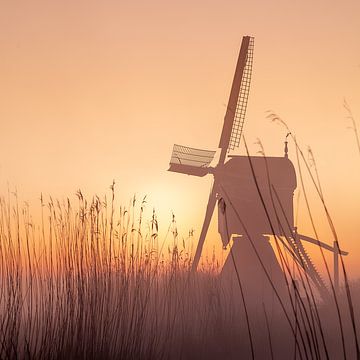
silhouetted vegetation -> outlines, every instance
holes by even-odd
[[[236,359],[241,358],[272,359],[353,359],[359,357],[357,329],[359,321],[360,286],[358,282],[349,283],[344,262],[341,257],[344,286],[339,293],[335,291],[328,265],[324,256],[329,294],[324,300],[320,298],[300,264],[295,264],[281,240],[275,237],[272,241],[286,279],[288,292],[285,298],[274,296],[273,312],[264,303],[261,313],[253,311],[252,306],[241,301],[241,278],[230,288],[219,275],[219,266],[215,258],[202,264],[198,274],[191,276],[192,246],[193,237],[191,231],[186,239],[179,238],[174,215],[165,237],[159,239],[158,222],[155,211],[149,219],[143,214],[147,199],[137,201],[134,197],[126,208],[115,206],[115,189],[112,183],[109,198],[95,197],[89,201],[78,190],[76,206],[67,200],[40,199],[41,214],[40,221],[34,221],[28,204],[20,206],[16,193],[10,193],[0,199],[0,278],[0,358],[5,359],[200,359]],[[308,171],[322,203],[330,226],[336,239],[336,233],[320,185],[318,175],[313,176],[309,165],[294,138],[297,151],[299,171]]]

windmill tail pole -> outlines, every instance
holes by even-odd
[[[193,262],[192,261],[191,273],[195,273],[197,269],[200,259],[204,242],[205,240],[210,223],[216,203],[216,183],[214,183],[212,189],[210,193],[204,221],[199,239],[196,251]]]

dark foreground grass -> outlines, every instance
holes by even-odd
[[[76,206],[69,201],[40,200],[40,219],[35,221],[27,203],[20,207],[16,192],[0,198],[0,359],[359,359],[358,335],[360,314],[360,281],[350,282],[347,275],[344,259],[339,257],[344,286],[337,293],[325,256],[321,251],[329,294],[321,299],[300,261],[292,260],[298,249],[287,239],[272,237],[273,247],[284,274],[287,294],[279,294],[274,286],[273,300],[267,304],[249,301],[243,290],[242,277],[252,274],[240,274],[234,261],[234,281],[230,282],[219,274],[219,266],[215,257],[201,265],[197,274],[191,274],[192,231],[187,239],[179,239],[174,216],[164,238],[159,238],[157,217],[154,211],[150,220],[144,217],[145,198],[139,202],[134,198],[127,207],[115,206],[115,191],[113,182],[109,199],[95,197],[88,202],[78,190]],[[334,240],[340,245],[321,187],[313,154],[309,151],[312,164],[308,162],[286,124],[276,114],[270,113],[269,117],[285,126],[294,143],[302,193],[306,202],[308,214],[317,238],[316,224],[309,205],[303,178],[307,174],[324,209]],[[275,202],[278,196],[269,177],[269,189]],[[291,233],[291,224],[269,224],[284,227],[283,233]],[[234,254],[230,250],[230,258],[235,259]],[[263,196],[259,188],[259,200]]]
[[[356,358],[356,348],[346,290],[336,297],[342,322],[338,321],[337,310],[333,296],[321,302],[308,285],[304,274],[301,294],[294,285],[295,274],[288,276],[289,297],[281,300],[287,305],[282,308],[277,306],[252,309],[251,305],[241,301],[241,292],[236,282],[230,288],[218,274],[218,268],[215,261],[204,265],[196,277],[190,274],[191,257],[190,253],[191,239],[179,241],[174,218],[169,228],[168,239],[159,239],[156,215],[147,221],[143,219],[144,201],[137,206],[135,199],[127,209],[114,206],[114,189],[112,185],[110,201],[95,198],[88,203],[78,191],[79,204],[74,209],[68,200],[63,203],[41,200],[42,217],[39,225],[33,222],[27,204],[20,210],[15,196],[0,200],[0,254],[1,258],[0,315],[0,358],[5,359],[232,359],[246,358],[267,359],[289,359]],[[353,282],[352,289],[355,317],[359,320],[360,285]]]

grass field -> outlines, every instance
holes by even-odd
[[[191,231],[187,239],[180,239],[174,215],[165,235],[160,236],[156,212],[149,216],[145,211],[146,199],[132,199],[128,206],[117,206],[115,199],[115,183],[110,186],[108,197],[85,199],[81,191],[77,192],[77,202],[41,198],[38,206],[40,215],[35,221],[29,204],[20,205],[17,194],[9,192],[0,198],[0,359],[257,359],[359,359],[360,281],[348,281],[344,259],[340,257],[342,286],[337,293],[325,256],[323,258],[329,295],[321,298],[305,272],[289,258],[284,247],[275,239],[274,251],[281,264],[288,293],[281,296],[274,292],[273,303],[256,307],[244,300],[240,276],[230,286],[219,273],[221,269],[215,256],[200,264],[197,274],[191,273],[194,240]],[[302,180],[301,169],[309,173],[324,209],[335,239],[337,235],[323,196],[316,169],[311,169],[294,137],[298,162],[304,161],[299,170],[302,190],[306,198],[306,190]]]
[[[1,272],[0,305],[1,309],[0,340],[1,359],[27,358],[36,359],[97,359],[101,358],[142,359],[189,359],[282,358],[287,359],[356,358],[357,335],[354,331],[354,318],[359,326],[360,284],[355,282],[350,285],[353,308],[349,308],[349,293],[343,290],[334,298],[335,293],[323,302],[316,296],[303,276],[305,294],[294,290],[289,280],[289,300],[282,299],[286,306],[270,313],[264,305],[264,313],[254,313],[240,301],[240,288],[225,289],[216,261],[202,265],[196,277],[190,274],[191,257],[190,240],[178,241],[175,220],[170,224],[166,240],[158,237],[158,225],[155,212],[149,219],[144,218],[144,202],[133,200],[127,208],[116,208],[114,204],[115,189],[113,184],[109,199],[92,198],[89,202],[78,192],[78,205],[41,199],[42,214],[40,224],[33,223],[28,205],[19,207],[15,194],[9,194],[7,199],[1,198],[0,236]]]

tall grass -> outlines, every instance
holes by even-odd
[[[276,305],[262,304],[260,313],[248,303],[241,284],[243,274],[239,274],[233,257],[237,281],[231,287],[219,274],[219,266],[215,257],[202,264],[197,276],[190,276],[193,248],[193,231],[189,232],[188,238],[180,240],[175,215],[170,219],[167,233],[160,238],[158,221],[155,211],[148,217],[146,210],[146,197],[139,200],[134,197],[127,206],[117,206],[114,182],[107,197],[86,199],[79,189],[76,201],[39,198],[40,220],[32,220],[34,211],[26,202],[21,206],[16,192],[0,197],[0,359],[198,359],[247,359],[352,359],[359,358],[357,329],[359,322],[360,285],[349,281],[343,258],[341,262],[345,285],[339,293],[335,292],[329,267],[324,256],[330,290],[328,297],[320,300],[302,263],[294,261],[292,255],[300,251],[290,239],[273,236],[274,247],[284,274],[287,292],[284,296],[275,291]],[[339,242],[320,184],[319,174],[313,175],[309,165],[295,138],[292,138],[297,149],[299,173],[305,168],[318,194],[335,239]],[[272,195],[273,207],[278,198],[269,178],[269,190]],[[282,226],[285,234],[290,224],[272,224],[269,216],[270,227]],[[304,197],[307,190],[301,180]],[[257,254],[258,260],[262,264],[261,254]],[[258,187],[260,201],[262,195]],[[271,286],[271,277],[267,274]]]
[[[31,211],[26,203],[21,209],[16,193],[0,198],[0,254],[1,258],[0,277],[0,355],[1,359],[26,358],[44,359],[95,358],[166,358],[184,353],[183,343],[192,340],[202,343],[197,334],[204,334],[202,326],[213,328],[209,324],[213,319],[204,315],[215,311],[212,299],[206,299],[216,286],[214,282],[215,264],[196,282],[196,288],[203,290],[190,294],[195,284],[189,280],[191,235],[180,243],[178,239],[175,217],[171,220],[167,237],[174,237],[167,247],[167,239],[159,239],[156,213],[147,221],[143,219],[145,199],[138,204],[134,197],[129,206],[116,208],[114,201],[114,183],[111,187],[110,199],[95,197],[88,202],[80,191],[77,192],[78,204],[74,207],[68,199],[61,203],[50,198],[47,202],[41,197],[41,225],[32,222]],[[207,307],[196,306],[197,312],[193,312],[196,301]],[[191,320],[199,319],[193,325]]]

